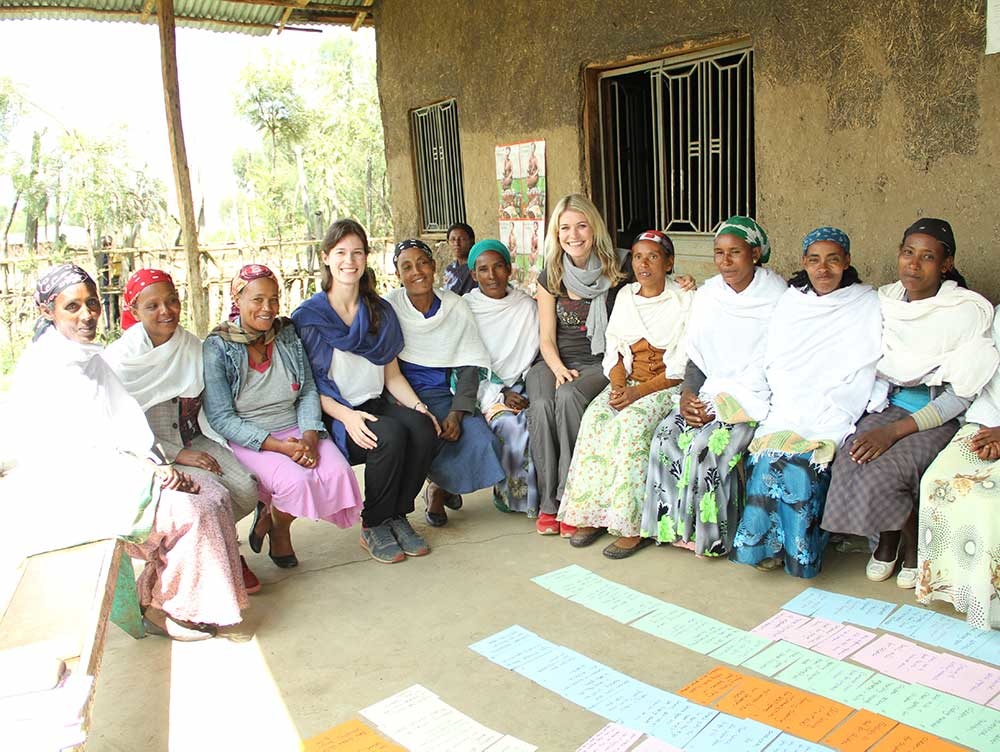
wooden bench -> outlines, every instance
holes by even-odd
[[[89,728],[91,708],[102,659],[109,618],[136,639],[145,636],[136,596],[134,570],[120,539],[99,541],[28,557],[20,579],[5,609],[0,602],[0,656],[7,651],[30,650],[52,656],[53,663],[61,659],[73,676],[94,676],[82,714],[82,728],[85,733]]]

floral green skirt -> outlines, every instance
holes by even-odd
[[[653,437],[648,460],[646,495],[641,522],[641,534],[662,543],[675,543],[694,550],[700,556],[725,556],[731,548],[733,536],[741,516],[745,491],[743,477],[739,470],[745,451],[753,436],[756,423],[727,424],[717,420],[698,428],[691,428],[675,409],[658,426]]]
[[[610,385],[591,402],[584,414],[567,478],[566,487],[559,513],[559,520],[578,527],[604,527],[613,535],[628,537],[639,535],[639,524],[645,494],[649,444],[656,426],[672,408],[677,387],[655,392],[639,399],[619,412],[609,405]]]

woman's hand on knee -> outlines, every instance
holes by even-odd
[[[440,438],[450,442],[455,442],[460,438],[462,433],[461,424],[464,414],[459,411],[450,411],[440,426]]]
[[[521,394],[508,388],[504,388],[503,392],[504,400],[504,404],[511,409],[520,410],[526,409],[529,405],[529,400]]]
[[[578,378],[579,378],[579,371],[575,369],[570,369],[563,366],[563,367],[554,371],[555,383],[557,388]]]
[[[161,480],[161,488],[165,490],[175,490],[179,492],[195,494],[200,493],[200,485],[189,475],[179,470],[174,466],[159,466],[157,472]]]
[[[186,448],[179,451],[175,459],[176,464],[180,465],[200,468],[219,475],[223,474],[222,470],[217,461],[212,455],[206,452]]]
[[[861,433],[853,442],[850,450],[851,458],[859,464],[864,464],[879,458],[893,446],[898,439],[891,424]]]
[[[711,418],[707,405],[701,400],[691,390],[685,390],[681,396],[679,405],[680,413],[687,424],[693,427],[698,428],[703,426],[710,422]]]
[[[377,422],[378,418],[374,415],[360,410],[353,410],[343,421],[346,431],[356,445],[361,448],[367,450],[376,449],[378,441],[377,435],[367,426],[367,422]]]

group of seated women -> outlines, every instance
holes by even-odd
[[[787,282],[766,267],[771,251],[767,233],[749,217],[731,216],[715,232],[714,261],[719,273],[696,290],[690,277],[673,278],[674,250],[670,237],[654,229],[640,234],[629,252],[615,249],[599,212],[584,195],[561,199],[552,213],[536,300],[510,285],[511,251],[497,239],[475,240],[470,227],[453,226],[455,259],[464,259],[470,276],[448,273],[458,292],[435,288],[436,266],[432,249],[417,238],[397,243],[392,257],[401,288],[378,296],[365,231],[355,220],[337,220],[323,241],[321,289],[283,319],[278,279],[263,265],[245,265],[231,283],[232,312],[202,343],[180,326],[180,299],[168,273],[137,271],[127,283],[122,337],[104,350],[93,344],[100,307],[93,280],[72,264],[50,271],[38,281],[39,331],[17,368],[22,400],[56,377],[78,387],[45,394],[48,408],[64,417],[87,399],[86,449],[106,465],[127,463],[141,479],[124,528],[133,555],[146,561],[138,589],[149,629],[180,639],[201,639],[234,622],[259,583],[239,555],[234,521],[253,513],[247,544],[259,553],[266,537],[274,565],[297,566],[290,525],[299,516],[350,527],[361,517],[360,544],[380,563],[429,554],[430,547],[407,519],[421,493],[427,525],[440,528],[473,490],[491,488],[496,509],[534,518],[536,530],[584,548],[610,533],[607,558],[626,558],[654,542],[806,578],[817,576],[831,532],[869,538],[868,578],[895,581],[925,601],[945,598],[979,627],[1000,626],[1000,525],[988,507],[1000,490],[1000,381],[993,310],[955,271],[955,240],[947,221],[922,218],[905,230],[898,254],[899,281],[876,290],[858,280],[847,234],[833,227],[818,227],[802,241],[802,269]],[[46,441],[63,441],[81,456],[80,435],[71,431]],[[364,463],[363,493],[350,467]]]

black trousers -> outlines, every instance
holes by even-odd
[[[352,465],[365,464],[365,481],[362,523],[367,528],[375,527],[392,518],[408,514],[414,511],[414,499],[421,489],[434,456],[437,440],[432,423],[429,418],[413,410],[389,402],[385,397],[378,397],[359,405],[354,409],[375,415],[379,420],[365,424],[377,436],[377,447],[370,450],[360,447],[347,435],[348,458]],[[329,416],[324,416],[325,421],[330,422]]]

